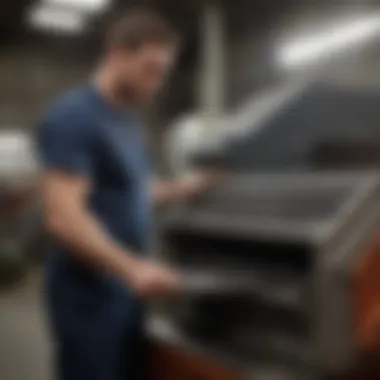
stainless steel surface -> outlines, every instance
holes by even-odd
[[[154,338],[155,340],[162,341],[185,350],[189,353],[199,355],[222,364],[236,370],[248,379],[257,380],[314,380],[311,369],[306,367],[298,368],[284,364],[278,363],[274,365],[273,362],[264,361],[258,358],[244,358],[228,344],[224,346],[220,345],[207,345],[189,335],[174,324],[164,315],[154,314],[147,322],[147,331],[150,337]]]
[[[266,274],[256,269],[246,270],[226,268],[224,269],[212,269],[208,270],[204,269],[192,270],[186,269],[183,274],[184,282],[183,292],[187,297],[198,296],[246,296],[259,301],[291,309],[300,309],[304,303],[303,296],[303,288],[305,284],[288,275]]]
[[[353,210],[371,190],[375,185],[378,178],[376,173],[326,173],[312,174],[304,173],[289,175],[238,175],[230,178],[216,190],[194,202],[182,205],[172,210],[164,223],[166,229],[175,228],[183,230],[206,231],[210,233],[221,233],[239,237],[260,239],[276,238],[293,241],[305,241],[320,244],[338,229],[345,221]]]
[[[353,365],[356,361],[357,350],[354,342],[352,313],[354,312],[350,293],[353,267],[368,239],[371,239],[378,229],[380,224],[380,195],[379,182],[361,197],[360,201],[356,200],[355,210],[343,222],[340,228],[336,230],[324,244],[314,275],[314,283],[316,310],[314,317],[314,329],[316,341],[316,351],[320,354],[320,359],[330,370],[339,370]]]
[[[320,373],[334,374],[354,367],[357,354],[352,329],[354,314],[350,302],[351,292],[350,283],[352,266],[366,241],[378,226],[380,219],[380,176],[375,172],[370,173],[318,173],[310,174],[237,176],[204,197],[182,205],[172,212],[166,223],[165,237],[168,259],[185,273],[184,313],[167,313],[173,323],[207,347],[213,343],[228,347],[237,355],[249,361],[259,358],[270,362],[275,366],[280,363],[290,368],[313,368]]]

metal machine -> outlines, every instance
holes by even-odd
[[[151,333],[157,340],[170,345],[180,352],[198,357],[200,361],[191,368],[203,368],[199,362],[214,363],[214,369],[177,373],[177,378],[186,379],[319,379],[352,371],[360,364],[361,357],[380,347],[380,285],[379,281],[380,255],[378,232],[380,221],[380,176],[375,173],[330,173],[329,174],[241,175],[230,178],[221,186],[200,198],[172,209],[164,223],[165,256],[168,263],[177,267],[184,273],[186,287],[184,296],[162,306],[147,323]]]
[[[186,293],[157,312],[148,325],[156,342],[160,342],[155,356],[161,364],[169,361],[161,353],[169,351],[168,357],[181,364],[173,376],[164,371],[163,379],[211,379],[296,380],[341,378],[345,380],[380,348],[380,243],[378,232],[380,217],[380,174],[376,173],[380,164],[378,107],[380,94],[377,88],[337,84],[329,81],[307,81],[285,90],[281,97],[275,92],[255,109],[242,110],[210,138],[215,144],[208,144],[187,160],[200,165],[223,166],[234,174],[207,195],[172,209],[162,226],[166,261],[178,267],[185,275]]]

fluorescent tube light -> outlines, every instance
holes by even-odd
[[[45,30],[49,30],[69,34],[76,34],[82,32],[85,28],[85,19],[84,15],[77,11],[66,9],[48,7],[41,5],[30,10],[30,12],[28,16],[30,24],[35,28]]]
[[[89,12],[98,12],[103,10],[107,8],[110,4],[110,0],[44,0],[45,3],[51,5],[51,6],[64,7],[70,8],[82,11]]]
[[[286,45],[280,50],[278,58],[280,64],[284,67],[292,67],[307,64],[318,60],[335,53],[352,47],[368,40],[378,35],[380,31],[380,17],[373,17],[371,18],[354,21],[345,25],[338,26],[323,33],[301,38],[296,41]]]

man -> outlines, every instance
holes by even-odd
[[[46,226],[55,241],[47,271],[47,291],[48,309],[57,345],[58,373],[60,380],[115,380],[144,378],[141,370],[150,364],[141,362],[141,334],[142,310],[140,301],[147,298],[165,296],[180,290],[181,280],[173,270],[161,267],[143,257],[149,228],[149,202],[148,180],[149,172],[141,129],[133,110],[142,102],[149,100],[161,86],[174,57],[177,39],[169,27],[158,16],[145,12],[135,12],[121,18],[111,29],[106,39],[104,55],[94,82],[75,89],[58,100],[48,112],[43,123],[38,141],[43,168],[43,197]],[[204,186],[202,175],[185,182],[156,184],[153,194],[156,201],[165,202],[193,194]]]

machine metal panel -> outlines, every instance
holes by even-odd
[[[318,244],[328,239],[333,229],[337,229],[346,220],[346,214],[351,212],[355,205],[359,204],[363,195],[367,194],[377,181],[376,173],[365,174],[353,173],[320,173],[322,174],[264,175],[241,175],[228,178],[221,186],[195,201],[180,205],[173,209],[164,222],[165,229],[173,228],[187,230],[207,231],[211,233],[224,233],[238,237],[267,238],[274,238],[312,242]]]
[[[331,371],[339,372],[355,363],[359,348],[356,345],[354,333],[354,316],[355,312],[352,296],[355,266],[367,243],[372,240],[380,225],[380,198],[379,185],[378,182],[372,192],[367,192],[355,209],[342,225],[330,234],[330,238],[323,247],[317,261],[314,276],[314,286],[316,298],[315,313],[314,317],[315,321],[316,350],[319,354],[318,358],[323,365]]]
[[[255,357],[292,368],[317,369],[319,373],[338,373],[354,366],[358,351],[355,333],[355,313],[352,295],[353,269],[368,239],[372,236],[380,221],[380,177],[378,173],[329,173],[311,174],[235,176],[201,198],[179,205],[171,211],[164,224],[164,238],[170,263],[178,266],[184,272],[185,284],[183,299],[185,313],[176,313],[173,308],[167,315],[178,328],[188,329],[187,333],[199,338],[206,347],[214,338],[225,348],[227,357],[232,352],[253,361]],[[207,338],[202,336],[208,328],[211,332]]]

